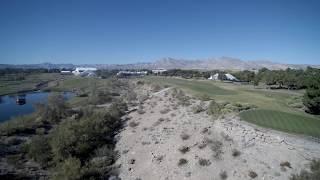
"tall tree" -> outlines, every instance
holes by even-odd
[[[303,103],[306,107],[308,112],[312,114],[320,114],[320,69],[310,68],[309,67],[306,71],[307,77],[306,75],[307,88],[303,99]]]

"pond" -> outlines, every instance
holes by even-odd
[[[17,116],[28,114],[32,113],[34,110],[34,104],[39,103],[46,103],[47,101],[48,96],[51,92],[30,92],[23,94],[19,94],[19,96],[15,95],[12,95],[0,96],[0,123],[9,120],[14,117]],[[70,92],[64,92],[63,95],[64,96],[66,100],[72,97],[74,94]]]

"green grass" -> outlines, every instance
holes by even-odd
[[[15,93],[21,91],[28,91],[34,89],[36,85],[37,84],[41,82],[50,81],[58,79],[62,77],[59,73],[38,73],[36,74],[30,74],[25,76],[25,80],[21,80],[13,81],[12,80],[8,81],[5,77],[0,77],[0,95],[9,94]]]
[[[243,119],[249,122],[262,126],[270,128],[287,132],[302,134],[311,135],[311,136],[320,137],[320,120],[315,118],[303,116],[295,114],[278,111],[272,110],[259,109],[257,110],[252,110],[241,112],[240,115],[241,119]]]
[[[214,85],[212,83],[203,81],[193,80],[189,80],[174,78],[153,77],[147,77],[147,79],[152,81],[154,80],[160,83],[164,84],[168,84],[179,87],[183,87],[185,89],[190,90],[197,94],[202,94],[213,95],[211,94],[220,95],[228,95],[237,94],[237,92],[235,91],[224,89]]]
[[[302,110],[290,106],[290,102],[294,99],[294,103],[300,103],[303,91],[272,90],[260,89],[256,89],[251,85],[237,85],[230,83],[226,83],[204,80],[189,80],[177,78],[153,77],[145,77],[145,81],[156,82],[163,85],[169,85],[180,88],[196,96],[200,96],[205,94],[214,99],[220,101],[235,103],[246,103],[258,106],[256,110],[241,113],[241,118],[246,121],[262,126],[287,132],[296,133],[319,137],[320,133],[320,117],[311,115],[306,113]]]

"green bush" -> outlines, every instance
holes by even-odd
[[[88,99],[89,103],[95,105],[107,103],[112,101],[112,95],[110,93],[96,90],[92,92],[91,92]]]
[[[303,98],[303,103],[307,108],[307,112],[311,113],[312,114],[320,114],[320,88],[308,88]]]
[[[0,134],[8,136],[16,134],[33,134],[35,133],[35,129],[41,125],[42,123],[41,121],[37,121],[35,115],[33,114],[29,115],[20,116],[16,117],[10,120],[0,124]]]
[[[209,105],[207,112],[210,116],[211,115],[217,116],[221,114],[221,111],[223,107],[222,105],[218,103],[214,100],[212,100]]]
[[[320,114],[320,70],[315,68],[310,68],[309,66],[305,72],[307,75],[307,76],[304,80],[307,86],[307,88],[303,98],[303,103],[306,107],[307,108],[307,112],[313,114]]]
[[[40,121],[51,123],[56,123],[60,121],[63,118],[67,117],[67,111],[68,107],[63,96],[61,94],[57,93],[53,93],[49,95],[48,99],[48,103],[46,104],[39,103],[35,105],[36,109],[36,115],[42,120]]]
[[[57,165],[57,168],[56,172],[53,177],[54,180],[59,180],[63,179],[68,180],[77,180],[81,179],[82,176],[81,163],[79,159],[70,157],[72,158],[69,158]]]
[[[31,140],[30,144],[27,145],[27,156],[37,162],[42,166],[46,167],[50,165],[49,164],[52,158],[51,148],[48,142],[48,138],[44,136],[34,136]]]
[[[90,114],[90,116],[85,116],[81,117],[78,121],[73,120],[67,121],[61,124],[55,131],[52,136],[50,143],[52,147],[53,154],[58,161],[67,158],[72,157],[76,157],[80,159],[87,159],[91,151],[104,144],[113,144],[113,137],[118,128],[121,126],[121,122],[120,117],[123,112],[119,109],[124,107],[116,108],[116,105],[113,105],[108,112],[101,112],[97,111]]]

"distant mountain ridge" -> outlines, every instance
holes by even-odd
[[[11,65],[9,64],[0,64],[0,69],[7,68],[32,68],[61,69],[65,68],[69,69],[73,69],[77,67],[95,67],[99,69],[153,69],[157,68],[174,69],[189,69],[212,70],[216,69],[225,70],[255,70],[263,68],[267,68],[273,70],[285,69],[289,68],[296,69],[304,69],[308,66],[320,68],[320,65],[296,64],[287,64],[279,63],[268,61],[245,61],[240,59],[228,57],[221,57],[219,58],[215,58],[196,60],[192,60],[169,58],[163,58],[154,62],[143,63],[123,64],[77,64],[79,65],[71,64],[54,64],[50,63],[32,64]]]

